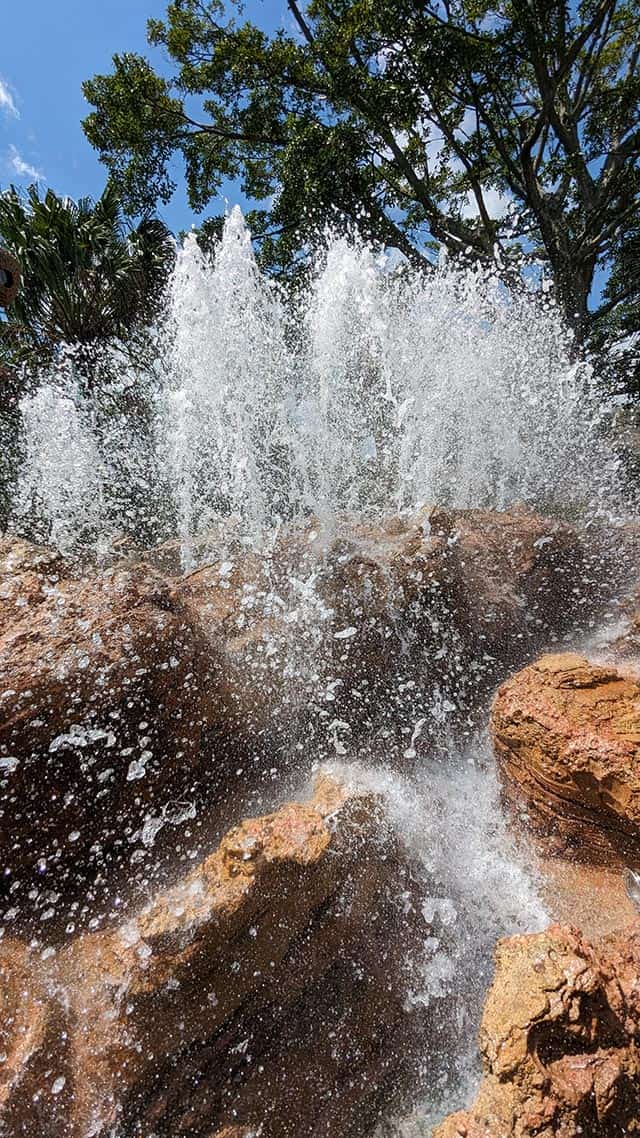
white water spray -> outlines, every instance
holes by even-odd
[[[404,268],[394,271],[364,243],[333,237],[316,260],[309,286],[295,304],[287,304],[281,290],[259,272],[242,215],[236,207],[211,258],[202,254],[193,235],[185,239],[170,286],[166,320],[159,334],[163,346],[162,384],[153,401],[157,469],[166,476],[166,485],[146,485],[149,512],[169,492],[186,567],[195,563],[194,541],[224,519],[232,518],[245,543],[256,545],[280,523],[315,515],[326,521],[340,512],[378,513],[404,511],[424,502],[502,508],[519,499],[547,509],[610,508],[615,498],[615,459],[602,438],[602,401],[594,398],[590,368],[571,359],[571,342],[553,305],[508,292],[490,272],[440,267],[424,278]],[[21,501],[36,502],[56,541],[68,545],[87,528],[86,499],[91,498],[93,512],[111,502],[103,529],[130,531],[127,500],[109,493],[105,445],[93,438],[90,421],[74,422],[71,449],[60,464],[59,423],[69,419],[69,393],[47,385],[23,405],[28,457],[22,478]]]
[[[208,536],[230,523],[241,544],[255,549],[267,544],[280,527],[316,517],[329,529],[334,519],[408,512],[425,503],[503,508],[520,499],[551,512],[605,511],[616,507],[616,465],[603,437],[589,369],[572,358],[571,343],[554,308],[523,295],[513,297],[491,273],[442,267],[421,278],[405,268],[393,270],[364,243],[334,237],[318,257],[307,287],[294,303],[259,272],[241,214],[235,209],[211,258],[189,237],[179,255],[158,340],[164,346],[157,388],[148,403],[150,429],[143,440],[126,415],[96,417],[74,387],[74,375],[43,386],[22,404],[26,454],[16,515],[65,551],[96,546],[96,534],[138,533],[142,513],[152,531],[159,500],[179,539],[184,569],[195,566]],[[502,820],[491,762],[458,756],[450,763],[430,762],[418,783],[378,767],[341,770],[383,794],[394,822],[435,891],[424,900],[447,930],[441,943],[425,946],[425,968],[412,1000],[435,1001],[458,984],[459,1034],[468,1038],[451,1060],[452,1080],[465,1083],[468,1053],[497,935],[538,926],[544,917],[533,887],[511,848]],[[319,624],[320,601],[310,577],[290,582],[300,626]],[[396,1134],[423,1133],[440,1094],[411,1123],[397,1125]],[[297,646],[312,677],[316,673],[312,630]],[[334,718],[327,727],[335,752],[349,757],[339,734],[350,726]],[[150,847],[166,819],[158,814],[142,842]],[[391,700],[382,713],[397,725],[402,711]],[[415,726],[404,756],[415,758]]]

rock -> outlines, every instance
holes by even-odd
[[[640,682],[616,667],[596,665],[579,656],[567,653],[544,656],[500,686],[491,711],[491,730],[507,794],[518,809],[525,808],[529,825],[546,839],[548,847],[558,853],[569,850],[574,857],[614,864],[640,856]]]
[[[243,734],[272,733],[308,710],[331,703],[331,715],[357,685],[370,689],[409,650],[406,637],[426,654],[434,636],[431,627],[426,628],[425,608],[433,618],[446,570],[444,539],[429,536],[428,527],[394,520],[374,525],[345,519],[327,534],[317,522],[304,530],[287,533],[266,556],[245,555],[242,560],[216,562],[190,574],[175,585],[177,594],[197,617],[214,650],[223,660],[222,714]]]
[[[623,928],[635,920],[638,911],[627,892],[624,877],[619,864],[590,863],[582,860],[545,853],[544,842],[527,835],[526,855],[530,872],[537,882],[541,899],[553,923],[576,925],[590,939],[597,939]]]
[[[549,634],[561,632],[585,603],[592,607],[603,584],[594,585],[583,546],[575,530],[569,525],[540,515],[524,507],[515,507],[505,512],[478,509],[453,511],[433,510],[430,518],[431,530],[447,537],[452,576],[458,585],[454,608],[461,608],[458,618],[462,636],[474,656],[484,652],[496,655],[503,667],[523,658],[530,647],[543,641]]]
[[[25,616],[25,609],[31,609],[44,600],[47,592],[52,590],[61,578],[70,574],[61,555],[53,551],[13,537],[2,537],[0,541],[0,630],[8,629],[12,621],[19,621]]]
[[[587,573],[582,545],[573,528],[522,509],[505,512],[426,509],[412,516],[365,521],[351,518],[337,519],[329,531],[314,521],[303,531],[284,531],[266,556],[243,555],[202,567],[176,582],[176,592],[198,619],[214,653],[223,661],[221,714],[241,732],[268,733],[309,711],[348,721],[349,730],[372,729],[379,694],[393,698],[392,686],[402,684],[405,694],[411,686],[434,690],[468,710],[499,674],[550,635],[567,627],[596,591]]]
[[[48,868],[110,859],[116,848],[124,855],[145,826],[160,825],[172,802],[233,799],[235,769],[262,786],[274,767],[293,766],[315,733],[318,755],[341,754],[381,730],[389,758],[402,761],[417,752],[402,732],[389,737],[389,708],[398,703],[403,724],[420,721],[425,739],[457,711],[466,731],[470,713],[494,677],[536,643],[572,619],[571,597],[582,592],[582,545],[572,529],[522,509],[508,512],[423,510],[411,517],[370,520],[339,518],[330,531],[313,520],[306,528],[283,531],[263,554],[239,552],[171,582],[144,562],[81,575],[54,554],[15,539],[4,539],[0,549],[0,809],[12,825],[0,827],[0,868],[13,876],[46,860]],[[431,723],[424,707],[437,706]]]
[[[78,861],[92,845],[107,847],[117,840],[124,846],[154,804],[189,792],[200,760],[202,727],[213,718],[208,706],[215,697],[215,686],[210,683],[211,651],[182,603],[173,596],[168,585],[151,569],[114,570],[85,579],[66,576],[58,558],[22,543],[4,544],[0,551],[0,760],[1,786],[0,865],[6,877],[45,859],[51,868]]]
[[[0,1133],[51,1138],[84,1138],[113,1132],[174,1137],[218,1134],[218,1138],[260,1133],[265,1138],[301,1138],[322,1133],[342,1138],[370,1133],[381,1111],[407,1077],[412,1051],[421,1052],[419,1021],[405,1007],[410,960],[427,931],[414,899],[412,874],[375,798],[352,793],[324,778],[309,803],[286,805],[273,814],[245,822],[225,836],[218,849],[177,884],[156,896],[140,914],[115,930],[84,934],[56,953],[37,942],[1,941],[3,1064],[0,1068]]]
[[[486,1000],[480,1035],[484,1075],[475,1103],[469,1110],[454,1114],[436,1129],[434,1138],[619,1138],[640,1130],[640,996],[637,980],[640,968],[640,922],[628,929],[593,946],[574,929],[554,926],[541,933],[504,939],[497,945],[495,978]]]
[[[620,607],[620,619],[617,627],[612,637],[609,629],[605,629],[605,635],[600,650],[612,661],[640,665],[640,589],[636,581],[635,586],[630,595],[626,597]]]

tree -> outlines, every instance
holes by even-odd
[[[436,242],[454,255],[499,261],[504,272],[517,279],[524,261],[544,262],[562,309],[582,340],[604,315],[588,308],[596,269],[621,265],[626,231],[640,204],[639,7],[637,0],[493,0],[311,0],[306,7],[288,0],[289,25],[270,35],[252,24],[228,17],[222,0],[174,0],[164,21],[148,21],[149,44],[165,47],[175,69],[170,79],[156,72],[147,60],[134,54],[115,55],[113,73],[85,82],[84,93],[94,108],[83,125],[133,214],[169,199],[175,187],[174,156],[184,159],[190,204],[203,211],[226,177],[241,177],[244,194],[266,204],[249,218],[265,262],[278,270],[289,267],[314,226],[331,215],[354,221],[370,238],[399,248],[414,264],[428,265]],[[612,291],[603,302],[607,315],[630,299],[625,272],[609,275]]]
[[[156,218],[145,218],[136,227],[126,222],[115,187],[109,184],[99,200],[62,198],[49,189],[42,198],[36,186],[31,186],[25,196],[13,187],[0,195],[0,239],[18,258],[22,267],[22,285],[19,295],[7,311],[7,320],[0,324],[0,360],[16,365],[24,363],[33,369],[49,365],[62,344],[72,346],[89,381],[104,343],[119,339],[135,353],[143,349],[145,329],[156,315],[164,283],[175,258],[175,245],[165,225]]]

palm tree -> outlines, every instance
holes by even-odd
[[[5,361],[38,369],[52,362],[63,343],[78,351],[90,387],[93,364],[105,342],[120,341],[135,354],[139,352],[144,342],[144,332],[159,310],[163,287],[175,259],[175,244],[165,225],[158,218],[145,218],[135,227],[126,221],[116,192],[109,184],[99,199],[83,198],[77,201],[62,197],[49,190],[41,198],[38,186],[31,186],[25,194],[13,187],[0,195],[0,241],[20,260],[23,276],[21,292],[7,311],[7,320],[1,326]]]

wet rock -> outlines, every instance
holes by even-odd
[[[539,838],[528,830],[521,837],[525,843],[521,852],[527,863],[530,874],[537,884],[539,896],[549,916],[550,922],[575,925],[590,939],[597,939],[623,928],[636,918],[638,911],[627,891],[624,874],[617,858],[595,862],[575,859],[569,852],[564,856],[549,851],[545,836]]]
[[[544,637],[569,623],[584,586],[582,544],[572,529],[522,509],[505,512],[424,510],[410,517],[370,520],[339,518],[330,531],[312,520],[306,528],[283,531],[262,554],[240,550],[172,582],[146,564],[124,565],[83,576],[49,552],[9,538],[0,547],[0,807],[11,825],[0,828],[0,868],[12,874],[46,861],[45,869],[101,857],[102,851],[128,853],[130,844],[161,823],[172,802],[233,799],[233,770],[243,771],[243,782],[269,780],[272,766],[291,766],[315,736],[320,755],[342,753],[380,729],[390,759],[416,754],[412,736],[389,739],[388,712],[395,702],[402,710],[401,722],[418,724],[425,737],[460,712],[466,730],[470,711],[498,673]]]
[[[54,555],[16,542],[0,549],[0,862],[5,877],[45,859],[51,868],[79,859],[94,843],[107,846],[117,838],[124,847],[153,803],[167,790],[173,798],[189,790],[199,758],[203,724],[210,720],[209,703],[216,693],[209,680],[211,651],[185,608],[156,573],[143,565],[133,570],[114,570],[85,579],[65,576],[63,565]]]
[[[305,530],[283,533],[266,556],[235,556],[198,569],[177,582],[176,593],[198,618],[214,652],[223,660],[222,713],[253,735],[312,710],[334,719],[339,711],[350,730],[372,727],[377,696],[381,690],[391,699],[390,685],[409,687],[435,691],[454,708],[460,703],[468,709],[506,667],[520,661],[537,645],[568,626],[587,600],[593,605],[597,590],[589,576],[580,539],[571,527],[520,508],[502,514],[492,511],[426,509],[414,515],[377,520],[337,519],[330,531],[313,522]]]
[[[252,1138],[251,1132],[240,1127],[233,1126],[231,1127],[225,1127],[221,1130],[217,1131],[211,1138]],[[256,1133],[254,1130],[254,1136]]]
[[[548,848],[557,853],[570,851],[574,857],[614,864],[622,858],[636,859],[640,853],[640,684],[637,679],[610,665],[596,665],[573,653],[544,656],[500,686],[491,711],[491,729],[507,795],[517,810],[525,810],[527,825],[544,837]]]
[[[425,657],[434,641],[432,626],[447,571],[445,539],[430,535],[427,519],[421,524],[391,519],[377,525],[345,519],[326,533],[318,523],[286,535],[266,555],[245,554],[242,559],[220,561],[191,573],[176,584],[177,595],[194,611],[215,652],[223,659],[222,708],[240,732],[256,736],[315,708],[333,711],[360,685],[366,716],[366,693],[380,677],[387,678],[391,667],[403,664],[415,648]]]
[[[607,628],[601,642],[598,646],[600,652],[613,662],[640,666],[640,589],[635,581],[635,587],[629,595],[625,597],[619,607],[619,619],[612,634],[611,627]]]
[[[13,621],[20,621],[25,615],[25,609],[32,609],[46,598],[47,592],[53,589],[60,579],[71,574],[60,553],[13,537],[2,537],[0,541],[0,629],[7,629]]]
[[[637,922],[623,932],[592,945],[574,929],[554,926],[542,933],[508,938],[497,943],[495,979],[486,1000],[480,1035],[484,1077],[472,1108],[450,1116],[435,1132],[434,1138],[621,1138],[640,1130],[640,1002],[637,979],[640,967],[640,926]]]
[[[161,1138],[204,1138],[259,1133],[266,1138],[295,1138],[322,1133],[340,1138],[370,1133],[379,1114],[406,1080],[413,1052],[419,1053],[420,1023],[404,1008],[411,961],[427,930],[412,901],[412,874],[376,798],[351,793],[324,778],[307,804],[288,804],[273,814],[245,822],[226,835],[218,849],[177,884],[156,896],[140,914],[115,930],[83,935],[59,951],[4,941],[1,949],[3,1046],[8,1058],[0,1068],[0,1133],[51,1138],[84,1138],[117,1130],[121,1135],[154,1134]]]
[[[462,609],[459,620],[465,641],[476,655],[484,651],[498,656],[503,666],[523,657],[530,645],[538,643],[551,633],[560,632],[586,601],[592,607],[602,584],[594,586],[582,543],[575,530],[565,523],[545,517],[521,505],[504,512],[477,509],[452,511],[433,510],[430,517],[431,531],[447,536],[453,578],[457,581]]]

